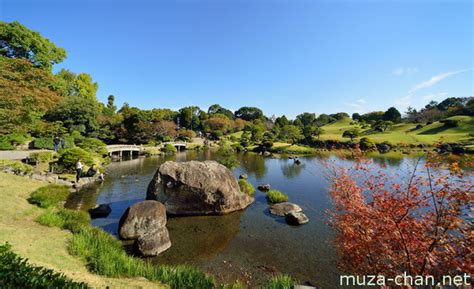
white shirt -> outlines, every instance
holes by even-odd
[[[76,163],[76,169],[82,169],[83,167],[82,163],[79,161]]]

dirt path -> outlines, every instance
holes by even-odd
[[[22,160],[26,158],[32,153],[41,152],[45,152],[50,150],[27,150],[23,151],[17,150],[12,150],[10,151],[0,151],[0,160]]]

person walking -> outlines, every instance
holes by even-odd
[[[80,159],[79,159],[76,164],[76,182],[79,182],[82,172],[83,168],[83,164],[81,163]]]

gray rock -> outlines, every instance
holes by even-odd
[[[281,203],[273,204],[270,208],[270,213],[274,215],[280,216],[284,216],[290,213],[291,212],[300,212],[302,211],[301,207],[293,203],[288,202],[285,202]]]
[[[131,240],[129,239],[136,240],[135,244],[138,251],[145,256],[155,256],[171,247],[171,243],[166,225],[167,220],[166,215],[166,209],[164,205],[156,201],[149,200],[137,203],[129,207],[121,218],[119,225],[119,234],[122,239]]]
[[[260,185],[256,188],[258,188],[258,190],[265,192],[270,191],[271,187],[270,184],[266,184],[264,185]]]
[[[286,222],[291,225],[300,225],[305,224],[309,222],[309,220],[305,214],[301,212],[289,212],[285,217]]]
[[[248,179],[248,175],[243,173],[244,174],[240,174],[239,179]]]
[[[105,218],[110,214],[112,210],[109,204],[100,204],[93,208],[88,210],[88,211],[90,215],[91,219],[101,218]]]
[[[237,180],[229,169],[222,165],[214,161],[207,161],[201,162],[197,161],[183,162],[179,162],[168,161],[160,166],[148,187],[147,194],[147,199],[160,201],[165,205],[167,213],[175,215],[213,215],[226,214],[235,211],[244,209],[254,201],[254,198],[240,191]]]

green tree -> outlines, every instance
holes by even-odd
[[[93,100],[79,97],[66,97],[59,105],[47,113],[45,117],[48,121],[61,121],[66,128],[71,132],[74,131],[78,131],[88,136],[96,136],[99,128],[98,122],[98,118],[100,114],[100,110],[97,102]]]
[[[311,126],[315,124],[316,118],[316,117],[315,113],[303,112],[305,113],[300,114],[296,116],[296,119],[300,121],[303,127],[307,126]]]
[[[116,112],[117,108],[114,102],[115,102],[115,98],[114,95],[109,95],[106,107],[104,107],[103,112],[106,115],[110,117],[112,117]]]
[[[350,138],[351,140],[352,141],[360,135],[360,130],[357,128],[354,128],[344,131],[342,136],[346,138]]]
[[[286,116],[284,115],[280,117],[277,117],[275,121],[275,126],[282,127],[284,127],[286,125],[290,124],[290,123]]]
[[[224,108],[218,104],[215,104],[210,106],[207,113],[211,116],[216,114],[220,114],[224,115],[228,118],[232,120],[234,119],[234,115],[233,112],[225,108]]]
[[[27,60],[23,59],[13,59],[0,56],[0,134],[5,134],[13,132],[26,133],[36,125],[47,110],[53,108],[61,101],[62,97],[54,90],[55,80],[51,72],[43,69],[37,68]]]
[[[62,48],[57,47],[56,45],[49,40],[43,37],[37,32],[35,32],[27,28],[18,22],[14,21],[15,22],[0,22],[0,56],[11,58],[21,58],[26,59],[34,65],[49,70],[51,69],[52,65],[62,62],[66,56],[66,51]]]
[[[303,135],[301,130],[298,126],[292,125],[286,125],[281,129],[280,134],[280,138],[285,140],[290,141],[291,144],[294,144],[303,139]]]
[[[388,121],[380,120],[382,121],[378,121],[372,125],[372,129],[377,131],[384,132],[388,130],[393,126],[393,122],[392,121]]]
[[[262,110],[256,107],[241,107],[234,114],[236,118],[240,118],[247,121],[251,121],[259,119],[263,119],[264,117]]]
[[[394,123],[398,123],[401,122],[401,114],[395,107],[391,107],[383,114],[382,119],[385,121],[390,121]]]
[[[75,73],[65,69],[61,69],[56,75],[56,78],[58,82],[58,89],[63,96],[73,96],[80,97],[93,100],[96,100],[96,93],[98,89],[98,83],[93,81],[92,77],[86,73],[75,74]]]
[[[201,124],[200,119],[199,117],[201,113],[201,109],[199,107],[195,106],[188,106],[190,107],[185,107],[179,110],[179,112],[178,119],[180,128],[195,130],[199,129]]]

